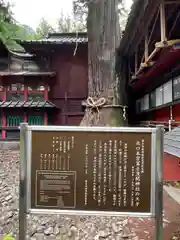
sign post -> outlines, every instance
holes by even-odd
[[[21,124],[21,142],[25,142],[21,154],[21,160],[23,160],[23,164],[21,164],[21,176],[20,187],[26,186],[26,192],[23,193],[24,204],[20,205],[20,212],[26,213],[84,215],[117,216],[149,217],[156,218],[157,227],[157,239],[162,240],[161,222],[162,214],[162,188],[160,191],[160,186],[162,183],[162,157],[163,153],[162,128],[120,128],[98,127],[72,127],[42,126],[29,126],[26,124]]]
[[[158,240],[162,240],[163,238],[163,160],[164,148],[163,150],[164,142],[164,127],[160,127],[160,125],[157,129],[156,146],[157,150],[156,151],[157,156],[156,157],[156,175],[157,173],[156,182],[156,217],[156,239]]]

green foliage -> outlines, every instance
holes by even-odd
[[[12,14],[10,10],[10,5],[5,3],[3,0],[0,0],[0,39],[8,49],[13,50],[24,51],[24,50],[14,39],[15,32],[16,32],[18,28],[16,24],[15,23],[14,19],[12,18]]]
[[[36,30],[36,33],[34,37],[37,39],[41,39],[47,37],[48,33],[52,33],[57,32],[62,33],[73,32],[77,32],[75,31],[81,32],[86,30],[86,27],[84,23],[76,20],[75,18],[69,15],[64,15],[63,12],[60,12],[60,15],[57,21],[57,25],[54,27],[51,26],[46,19],[43,18],[40,22]]]
[[[8,234],[4,236],[3,239],[4,240],[15,240],[15,238],[11,235],[13,234]]]
[[[17,29],[14,33],[14,39],[28,40],[32,40],[36,38],[36,32],[30,27],[26,25],[17,25]]]
[[[88,6],[91,1],[98,1],[96,0],[73,0],[73,12],[76,17],[77,20],[81,22],[82,21],[86,21],[88,13]],[[124,5],[125,0],[118,0],[118,8],[120,23],[119,21],[121,30],[123,30],[125,28],[127,16],[128,16],[128,12],[126,8],[125,7],[125,3]]]

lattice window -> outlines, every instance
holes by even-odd
[[[149,94],[148,94],[144,96],[144,110],[148,110],[149,108]]]
[[[28,120],[29,125],[44,125],[44,117],[42,116],[30,116],[29,115]]]
[[[159,106],[163,104],[163,86],[161,86],[157,88],[156,91],[156,106]]]
[[[152,108],[156,107],[156,91],[152,91],[154,92],[151,92],[150,97],[150,105]]]
[[[8,89],[7,96],[7,100],[10,101],[24,101],[24,84],[20,83],[14,83],[10,85],[9,85],[7,89]]]
[[[37,89],[37,91],[44,91],[45,90],[45,86],[43,85],[39,85]]]
[[[163,103],[165,104],[171,102],[172,102],[172,80],[164,84],[163,89],[164,92],[163,93],[164,96],[163,101],[164,99]]]
[[[28,101],[33,101],[31,100],[36,101],[44,101],[44,94],[34,93],[29,93],[28,96]]]
[[[8,87],[9,92],[10,91],[24,91],[24,84],[20,83],[14,83],[12,84]]]
[[[41,85],[34,85],[28,86],[28,91],[37,91],[44,92],[45,88],[44,84],[39,84]]]
[[[173,88],[174,100],[180,99],[180,76],[179,76],[173,80]]]
[[[8,93],[7,96],[7,101],[24,101],[24,93]]]
[[[7,126],[20,126],[20,124],[24,122],[24,117],[22,116],[7,116]]]

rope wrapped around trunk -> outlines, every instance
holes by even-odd
[[[88,97],[86,101],[86,107],[91,109],[91,110],[95,109],[99,114],[99,108],[122,108],[123,110],[123,119],[126,120],[126,110],[128,107],[124,105],[107,104],[106,105],[107,101],[104,97],[102,97],[96,100],[94,98],[90,97]]]

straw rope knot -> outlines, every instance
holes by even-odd
[[[128,107],[129,106],[121,105],[109,105],[104,97],[102,97],[96,100],[91,97],[88,97],[86,101],[86,107],[90,108],[92,112],[93,109],[95,109],[99,115],[99,108],[106,107],[115,107],[122,108],[123,112],[123,119],[126,120],[126,110]]]
[[[86,100],[87,107],[89,107],[92,109],[90,110],[95,109],[96,109],[96,110],[99,114],[99,108],[104,106],[106,103],[106,99],[103,97],[99,98],[98,100],[94,100],[92,97],[88,97],[87,102]]]

